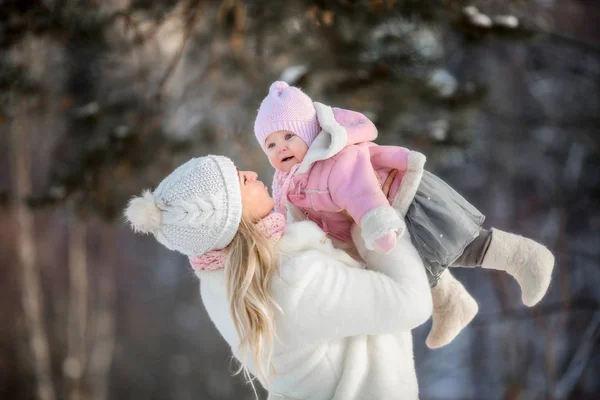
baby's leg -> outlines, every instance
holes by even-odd
[[[481,266],[485,255],[490,245],[492,237],[492,231],[481,228],[479,234],[465,249],[460,257],[456,260],[452,266],[453,267],[461,266],[462,267],[479,267]]]
[[[493,228],[491,232],[491,241],[489,247],[483,257],[481,267],[491,269],[504,270],[513,276],[520,285],[522,292],[522,300],[524,304],[531,307],[540,301],[548,289],[554,264],[554,256],[546,247],[530,239]]]
[[[478,312],[478,306],[476,302],[466,290],[462,284],[454,278],[448,270],[442,273],[436,286],[432,288],[433,311],[432,316],[432,327],[426,341],[428,348],[438,348],[449,344],[470,322]]]
[[[454,266],[465,266],[470,267],[479,266],[489,269],[503,270],[512,275],[520,285],[522,292],[522,300],[525,305],[532,306],[539,302],[546,292],[550,283],[554,262],[554,256],[546,247],[530,239],[493,228],[490,232],[482,229],[479,236],[466,248],[464,254],[456,261]]]

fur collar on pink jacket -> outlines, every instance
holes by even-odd
[[[351,241],[349,232],[352,221],[360,225],[368,248],[372,248],[374,242],[387,232],[396,230],[399,234],[404,228],[403,217],[408,209],[421,179],[425,158],[422,154],[399,146],[380,146],[372,142],[377,136],[377,131],[373,123],[361,113],[332,107],[315,102],[319,123],[322,129],[310,147],[303,161],[288,174],[276,172],[273,182],[273,194],[279,211],[288,214],[288,220],[311,219],[333,236],[346,242]],[[381,192],[381,184],[393,169],[398,171],[391,186],[389,198]],[[344,209],[352,220],[339,214]]]

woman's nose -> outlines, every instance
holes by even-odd
[[[249,181],[253,181],[257,180],[258,176],[258,175],[256,172],[252,171],[244,171],[244,174]]]

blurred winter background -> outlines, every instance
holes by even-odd
[[[120,213],[129,197],[155,185],[172,169],[191,157],[213,153],[229,155],[241,168],[257,170],[268,183],[273,173],[252,134],[254,114],[271,81],[279,78],[301,87],[315,100],[363,112],[377,123],[380,143],[404,145],[428,154],[428,167],[460,190],[488,216],[487,224],[526,235],[547,244],[557,259],[551,290],[539,305],[530,309],[522,305],[518,286],[507,274],[486,270],[461,270],[456,273],[480,304],[480,314],[451,346],[431,352],[423,343],[431,322],[414,331],[415,352],[422,400],[462,399],[469,400],[599,399],[600,387],[600,2],[596,0],[262,0],[0,0],[0,341],[0,399],[45,399],[253,399],[252,391],[234,372],[228,349],[209,320],[200,302],[197,282],[184,257],[159,246],[152,237],[135,236],[124,224]]]

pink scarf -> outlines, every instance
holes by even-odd
[[[273,212],[255,224],[257,225],[258,230],[274,243],[275,243],[283,236],[285,225],[286,220],[283,214],[277,212]],[[190,256],[189,259],[190,263],[194,270],[211,271],[217,270],[223,268],[226,260],[226,251],[224,249],[210,251],[200,256]]]
[[[300,164],[295,164],[288,173],[279,171],[276,171],[273,180],[272,186],[273,198],[275,202],[275,211],[286,215],[287,212],[286,205],[289,188],[293,177]]]

